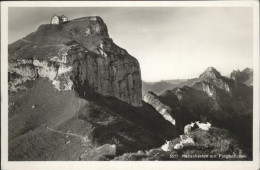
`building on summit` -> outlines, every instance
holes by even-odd
[[[64,23],[68,21],[68,17],[64,16],[65,15],[60,16],[54,15],[51,19],[50,24],[59,24]]]

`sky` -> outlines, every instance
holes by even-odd
[[[108,28],[109,35],[117,45],[127,50],[133,56],[138,59],[141,68],[142,80],[150,82],[174,79],[185,79],[198,77],[207,67],[212,66],[216,68],[222,75],[229,76],[232,71],[238,69],[242,70],[247,67],[253,68],[253,17],[252,8],[246,7],[91,7],[64,7],[60,8],[52,7],[13,7],[8,9],[8,43],[12,43],[37,29],[39,25],[49,23],[51,18],[54,14],[61,15],[65,15],[71,19],[87,16],[101,16]]]

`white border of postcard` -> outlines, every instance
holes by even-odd
[[[241,170],[255,170],[259,169],[259,102],[260,104],[259,97],[259,1],[149,1],[72,1],[26,1],[20,2],[16,1],[4,2],[2,0],[1,5],[1,169],[6,170],[19,170],[32,169],[30,170],[47,169],[51,170],[56,169],[68,170],[66,169],[110,169],[114,170],[118,169],[151,169],[155,170],[162,169],[164,170],[169,169],[174,169],[178,170],[185,169],[203,169],[207,170],[215,169],[228,170],[232,169]],[[139,161],[112,161],[108,162],[100,161],[26,161],[8,161],[8,100],[8,82],[7,78],[8,68],[8,7],[251,7],[253,11],[254,28],[253,53],[253,60],[254,64],[253,68],[254,72],[254,86],[253,121],[253,161]]]

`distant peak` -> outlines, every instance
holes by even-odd
[[[200,79],[203,78],[217,78],[221,77],[221,74],[213,67],[209,67],[200,75]]]
[[[247,67],[246,69],[245,67],[245,69],[241,71],[238,69],[239,70],[234,70],[232,71],[230,77],[232,78],[230,79],[235,79],[235,77],[240,76],[244,75],[242,74],[251,75],[253,73],[253,69]]]

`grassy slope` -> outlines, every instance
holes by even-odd
[[[80,142],[72,137],[72,141],[70,145],[66,146],[65,144],[68,140],[65,136],[49,131],[46,126],[56,128],[62,123],[72,118],[77,110],[78,103],[74,93],[69,91],[65,92],[57,92],[48,81],[43,79],[32,82],[29,82],[25,85],[30,88],[25,91],[21,91],[14,94],[10,94],[9,99],[9,103],[15,103],[9,112],[9,160],[47,160],[60,158],[60,160],[77,159],[74,154],[79,153],[83,148],[79,147]],[[36,109],[31,107],[36,104]],[[65,156],[63,152],[69,152]]]
[[[14,103],[9,109],[9,160],[78,160],[80,156],[85,150],[108,143],[117,145],[117,154],[121,154],[125,152],[132,152],[141,149],[147,149],[160,146],[167,139],[175,138],[177,134],[174,127],[169,123],[150,106],[145,103],[143,107],[135,108],[113,98],[103,98],[96,102],[92,100],[81,99],[71,91],[57,92],[48,80],[40,78],[34,81],[25,83],[28,90],[17,92],[9,95],[9,104]],[[89,140],[88,142],[82,140],[86,135]],[[88,160],[92,158],[84,158],[84,160]],[[36,104],[36,108],[31,107]]]

